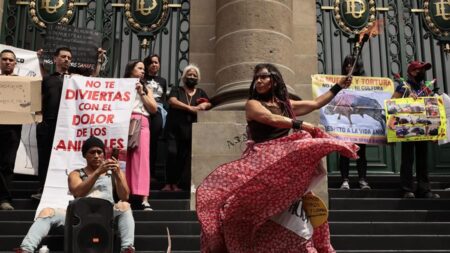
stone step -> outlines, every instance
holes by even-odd
[[[331,240],[333,247],[338,250],[357,250],[357,252],[368,249],[372,250],[376,250],[384,252],[396,250],[427,250],[424,252],[429,252],[432,250],[445,250],[449,251],[449,247],[450,235],[359,235],[355,234],[353,235],[332,235]]]
[[[330,210],[329,215],[329,222],[336,221],[359,222],[357,221],[366,222],[403,222],[410,221],[433,222],[450,222],[450,210]]]
[[[450,201],[447,199],[412,199],[390,198],[367,198],[363,199],[359,198],[330,198],[329,203],[330,209],[335,210],[450,210]]]
[[[398,189],[376,189],[372,188],[371,190],[362,190],[358,188],[348,190],[344,190],[335,188],[331,188],[328,190],[330,198],[400,198],[403,194],[402,190]],[[439,194],[441,198],[445,198],[450,199],[450,190],[433,190],[433,192]]]
[[[426,249],[428,250],[336,250],[336,253],[447,253],[450,251],[448,250],[430,250]]]
[[[150,212],[146,211],[138,210],[133,210],[133,216],[136,221],[197,221],[197,217],[195,211],[183,210],[155,210]],[[16,210],[12,211],[0,211],[0,221],[33,221],[35,214],[35,210]]]
[[[176,221],[172,222],[164,221],[135,221],[135,235],[166,235],[166,228],[168,228],[171,235],[200,235],[200,226],[198,222],[194,221]],[[31,221],[0,221],[0,227],[9,229],[0,229],[0,236],[11,235],[20,235],[25,236],[31,226],[33,222]],[[65,234],[61,231],[58,230],[51,234]]]
[[[367,181],[372,188],[375,189],[400,189],[400,178],[398,178],[397,182],[381,181],[371,181],[369,178]],[[430,186],[432,190],[442,190],[450,188],[450,182],[442,182],[431,181]],[[340,188],[341,184],[342,184],[342,180],[338,180],[340,181],[332,182],[328,181],[328,187],[331,188]],[[357,179],[353,180],[349,181],[350,188],[352,188],[359,189],[359,185]]]
[[[168,243],[166,235],[137,235],[135,238],[135,246],[137,250],[144,251],[166,251]],[[171,235],[172,247],[173,250],[193,251],[200,251],[200,239],[199,235]],[[19,246],[23,239],[23,235],[8,235],[4,236],[0,236],[0,251],[6,251],[11,250]],[[63,235],[49,235],[42,241],[41,245],[48,245],[49,249],[51,249],[51,252],[56,251],[62,251],[64,246],[64,239]]]
[[[152,199],[187,199],[190,197],[190,193],[188,191],[174,192],[169,192],[157,190],[151,190],[150,193],[149,198]],[[26,199],[31,197],[31,195],[36,193],[37,192],[37,188],[35,189],[15,189],[11,190],[11,194],[13,199]]]
[[[328,223],[330,224],[330,229],[333,235],[353,235],[357,233],[361,235],[450,235],[450,222],[333,222]]]
[[[40,185],[38,180],[33,178],[31,179],[28,178],[28,180],[13,180],[11,189],[14,190],[30,190],[35,191],[40,188]],[[150,184],[150,188],[153,190],[159,190],[164,187],[164,182],[152,181]]]
[[[151,199],[149,202],[154,210],[189,210],[190,206],[189,200],[185,199],[162,199],[164,200],[158,199]],[[13,199],[12,204],[16,210],[35,210],[39,203],[37,200],[29,199]],[[139,209],[138,203],[132,202],[132,208],[135,210]]]

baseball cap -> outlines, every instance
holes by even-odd
[[[415,70],[419,69],[428,70],[430,69],[432,65],[429,63],[428,62],[412,61],[408,66],[408,70],[407,68],[408,73],[409,73]]]

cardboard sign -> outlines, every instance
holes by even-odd
[[[41,79],[34,77],[6,76],[1,76],[0,81],[0,124],[22,124],[33,123],[40,120],[40,117],[36,117],[35,113],[41,111]]]
[[[445,139],[447,134],[446,127],[446,115],[442,97],[440,95],[436,97],[420,97],[416,99],[410,98],[389,99],[385,101],[386,118],[388,126],[387,137],[389,142],[418,141],[440,140]]]

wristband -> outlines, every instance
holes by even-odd
[[[332,95],[336,95],[341,89],[342,91],[342,87],[337,84],[336,84],[330,88],[330,92],[334,94]]]
[[[297,130],[301,130],[303,121],[299,120],[294,120],[293,118],[292,123],[292,128]]]

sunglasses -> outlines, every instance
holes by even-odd
[[[267,73],[259,73],[261,74],[257,74],[255,77],[255,81],[256,80],[259,78],[263,79],[270,78],[271,76],[271,74]]]

